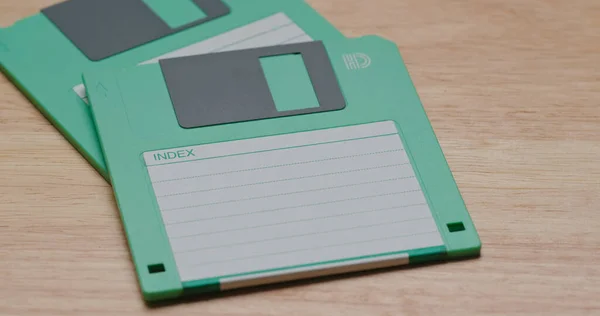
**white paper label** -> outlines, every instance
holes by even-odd
[[[394,123],[387,121],[345,127],[147,152],[143,155],[182,281],[241,274],[414,249],[444,245]]]

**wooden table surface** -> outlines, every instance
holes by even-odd
[[[3,76],[0,75],[0,315],[118,315],[123,314],[210,315],[472,315],[479,314],[600,315],[600,86],[600,1],[596,0],[419,0],[308,0],[312,5],[348,36],[378,34],[396,42],[400,48],[483,242],[482,258],[412,269],[403,269],[264,288],[152,308],[145,306],[140,296],[111,188]],[[0,25],[7,26],[58,0],[1,0],[0,5]]]

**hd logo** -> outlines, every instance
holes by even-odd
[[[343,55],[343,59],[348,70],[356,70],[368,68],[371,64],[371,58],[367,55],[363,53],[353,53],[351,54],[347,54]]]

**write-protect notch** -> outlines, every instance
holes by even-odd
[[[346,105],[339,83],[326,50],[321,41],[260,48],[161,60],[160,65],[176,115],[179,125],[184,128],[191,128],[296,115],[315,113],[344,109]],[[318,102],[317,108],[311,104],[303,108],[280,111],[275,104],[274,93],[270,88],[260,58],[285,55],[300,54],[304,62]],[[290,67],[290,76],[298,75],[293,73],[294,67]]]
[[[85,55],[92,61],[97,61],[134,48],[147,43],[226,15],[230,13],[229,7],[221,0],[191,0],[205,15],[199,19],[175,28],[172,28],[142,0],[70,0],[41,10],[43,14]]]

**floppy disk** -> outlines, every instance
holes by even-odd
[[[303,43],[163,60],[159,63],[120,71],[85,74],[84,79],[90,97],[94,116],[142,290],[147,300],[165,299],[191,293],[217,291],[330,274],[479,255],[480,240],[418,96],[395,44],[374,36],[349,40]]]
[[[6,29],[0,29],[0,68],[101,174],[108,179],[106,168],[92,120],[86,94],[81,78],[82,72],[106,68],[119,68],[156,62],[161,58],[182,56],[213,52],[309,41],[316,39],[336,39],[344,36],[303,1],[299,0],[126,0],[70,0],[47,8],[39,14],[27,18]]]

